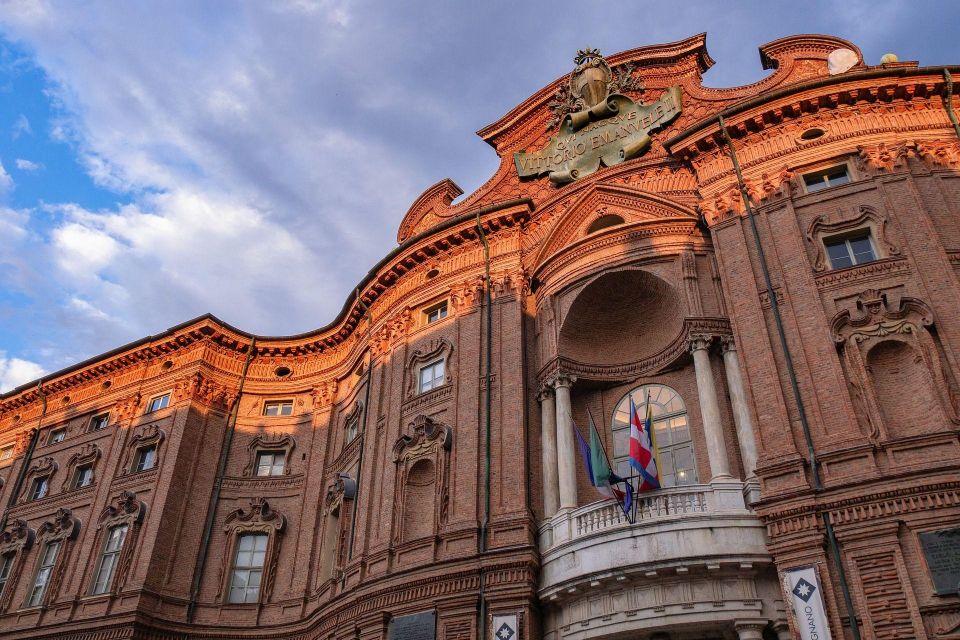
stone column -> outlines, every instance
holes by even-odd
[[[755,471],[757,460],[757,451],[750,413],[748,407],[735,344],[732,336],[721,337],[721,344],[726,375],[729,390],[740,451],[746,478],[755,477]]]
[[[577,507],[576,445],[573,429],[572,407],[570,389],[576,379],[573,375],[561,374],[554,380],[554,385],[556,400],[557,458],[557,464],[559,475],[559,509],[572,509]]]
[[[688,340],[688,348],[693,356],[698,392],[699,401],[708,451],[712,480],[718,478],[730,478],[730,468],[721,423],[721,415],[708,350],[713,336],[702,334],[692,334]]]
[[[548,382],[541,389],[537,396],[541,409],[541,433],[543,498],[544,504],[544,517],[549,518],[555,514],[559,505],[559,491],[557,443],[556,408],[553,389]]]

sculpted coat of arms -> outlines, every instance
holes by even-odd
[[[564,184],[597,171],[601,165],[610,167],[643,154],[651,144],[650,133],[666,125],[679,115],[682,108],[680,86],[670,87],[657,101],[650,104],[636,103],[621,91],[643,91],[643,85],[632,76],[632,64],[615,73],[597,49],[583,49],[577,52],[574,69],[566,86],[561,88],[551,106],[560,118],[558,132],[544,149],[530,153],[523,151],[513,154],[520,178],[533,178],[546,174],[555,185]]]

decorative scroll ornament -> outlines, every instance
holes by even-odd
[[[279,532],[285,530],[286,520],[285,516],[273,510],[265,499],[259,497],[251,500],[249,509],[238,508],[227,515],[225,521],[227,533],[239,525],[244,525],[243,529],[254,528],[259,528],[264,530],[273,529]]]
[[[680,86],[672,86],[653,104],[636,103],[621,92],[642,90],[642,85],[633,77],[632,67],[615,74],[597,49],[578,50],[573,71],[566,89],[562,88],[550,105],[555,115],[547,129],[554,127],[559,115],[559,130],[544,150],[530,153],[523,151],[513,154],[519,178],[532,178],[547,174],[554,184],[561,185],[597,171],[601,165],[609,167],[639,156],[649,148],[652,142],[649,133],[666,125],[678,116],[682,110]]]
[[[236,395],[236,390],[229,388],[225,385],[205,377],[201,373],[197,372],[190,376],[176,380],[173,395],[175,401],[194,398],[203,403],[214,408],[225,409],[231,405]]]
[[[76,538],[79,533],[81,524],[79,519],[74,517],[71,510],[66,508],[60,508],[51,520],[44,522],[40,527],[38,531],[38,535],[43,541],[64,540],[71,540]]]
[[[101,527],[104,525],[111,526],[121,523],[138,524],[142,522],[146,512],[146,505],[141,501],[137,499],[137,494],[131,491],[125,490],[118,495],[100,514],[98,521]]]

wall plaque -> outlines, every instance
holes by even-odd
[[[388,639],[393,640],[435,640],[436,634],[436,610],[395,617],[390,620]]]
[[[960,593],[960,528],[955,528],[919,534],[922,549],[933,580],[935,593],[939,595],[946,595]]]
[[[627,87],[638,88],[632,82],[632,68],[616,77],[597,49],[586,49],[578,52],[566,94],[570,100],[569,109],[560,122],[558,132],[542,150],[534,152],[521,151],[513,154],[519,178],[531,178],[546,174],[554,184],[561,185],[597,171],[600,166],[613,166],[643,154],[651,145],[650,133],[666,125],[678,116],[682,109],[680,86],[669,87],[660,98],[651,104],[637,103],[619,91]]]

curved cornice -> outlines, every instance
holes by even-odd
[[[0,401],[13,399],[13,404],[5,403],[5,409],[29,403],[45,395],[94,379],[128,365],[173,353],[201,340],[210,340],[229,350],[245,355],[255,337],[257,356],[290,356],[320,353],[342,344],[354,333],[364,313],[364,308],[373,304],[410,270],[446,250],[467,243],[479,243],[475,222],[479,214],[485,233],[490,236],[524,223],[530,216],[533,206],[531,199],[523,198],[498,203],[467,212],[412,237],[394,249],[371,269],[346,301],[335,319],[324,327],[300,334],[287,336],[260,336],[237,328],[208,313],[170,328],[160,333],[140,339],[20,386],[0,396]]]
[[[784,120],[825,109],[835,108],[840,104],[854,104],[860,102],[891,101],[897,98],[941,97],[946,89],[942,71],[947,69],[954,73],[960,73],[960,66],[932,67],[893,66],[889,65],[817,78],[803,82],[799,82],[734,103],[692,124],[665,142],[664,147],[673,155],[689,157],[700,151],[715,148],[720,140],[718,117],[724,117],[731,137],[740,138]],[[883,80],[904,80],[893,91]],[[746,116],[755,109],[760,109],[762,113]],[[808,94],[801,100],[795,99],[802,94]]]

